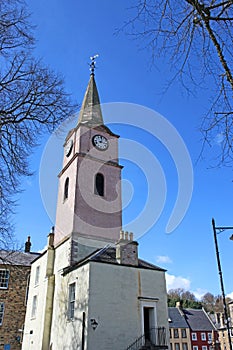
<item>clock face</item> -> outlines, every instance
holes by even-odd
[[[108,147],[108,141],[104,136],[100,135],[95,135],[92,140],[93,144],[97,149],[102,150],[106,150]]]
[[[68,157],[71,153],[73,146],[73,140],[71,140],[73,139],[69,140],[65,147],[65,155]]]

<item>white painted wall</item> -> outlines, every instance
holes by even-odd
[[[64,267],[69,265],[70,238],[55,249],[55,262],[54,266],[55,282],[51,338],[50,344],[52,350],[81,350],[82,336],[82,321],[83,311],[86,315],[85,342],[85,350],[123,350],[143,333],[142,306],[149,302],[147,298],[151,298],[156,310],[155,320],[156,326],[167,326],[168,315],[167,310],[166,289],[164,272],[117,265],[94,262],[89,262],[70,272],[66,275],[62,275]],[[42,348],[42,341],[45,307],[47,281],[45,277],[47,252],[32,265],[28,306],[26,316],[25,331],[22,350],[49,350]],[[69,284],[76,282],[76,291],[75,314],[74,320],[70,321],[67,317]],[[36,319],[31,319],[32,300],[34,294],[38,294],[38,301]],[[38,286],[34,286],[35,274],[37,265],[40,265],[40,281]],[[91,327],[91,319],[95,319],[98,323],[96,330]]]
[[[89,308],[88,331],[88,350],[100,349],[103,350],[115,350],[124,349],[140,336],[143,332],[142,327],[141,311],[142,303],[137,297],[147,297],[160,299],[156,302],[157,310],[157,326],[161,326],[168,327],[167,320],[168,320],[167,309],[166,290],[164,272],[105,264],[91,262],[90,277],[90,293]],[[98,321],[98,326],[94,332],[90,325],[90,318],[94,318]]]
[[[44,320],[45,307],[47,284],[46,271],[47,253],[44,254],[32,264],[29,291],[25,323],[22,350],[36,350],[41,349],[42,343],[43,326]],[[37,305],[36,314],[34,318],[31,317],[33,297],[35,295],[37,295]],[[39,281],[38,285],[35,285],[35,280],[36,270],[37,266],[40,266],[40,270]]]
[[[57,273],[56,278],[56,288],[54,296],[54,308],[52,324],[52,329],[51,342],[53,350],[81,350],[82,334],[82,320],[83,312],[85,312],[88,319],[89,275],[89,266],[88,264],[75,270],[65,276]],[[75,313],[74,320],[69,321],[67,317],[68,305],[68,298],[69,284],[76,282],[76,288],[75,295],[76,293]]]

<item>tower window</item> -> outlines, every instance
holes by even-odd
[[[104,178],[103,174],[99,173],[97,173],[95,179],[95,188],[94,193],[100,196],[104,196]]]
[[[65,201],[68,197],[69,185],[69,178],[66,178],[64,188],[64,199]]]

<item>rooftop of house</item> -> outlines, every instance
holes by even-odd
[[[215,330],[215,327],[207,314],[204,309],[186,309],[179,307],[170,307],[168,308],[169,320],[169,328],[189,328],[193,331],[210,331]]]
[[[75,264],[64,269],[64,274],[68,273],[73,270],[86,263],[94,261],[95,262],[106,263],[108,264],[128,266],[127,264],[119,264],[116,257],[116,247],[114,246],[106,246],[106,247],[99,249],[98,249],[93,253],[88,256],[84,259],[80,261]],[[161,271],[165,272],[166,270],[155,265],[145,261],[141,259],[138,259],[138,263],[137,266],[134,266],[130,265],[130,267],[134,267],[139,268]]]
[[[205,331],[211,331],[216,329],[206,313],[203,309],[185,309],[184,311],[186,319],[191,329],[191,330],[196,331],[200,330]]]
[[[28,252],[16,251],[12,251],[0,250],[0,264],[3,265],[9,265],[26,266],[30,266],[33,261],[34,260],[41,254],[39,253]]]
[[[189,327],[183,314],[183,317],[182,315],[177,307],[170,307],[168,308],[169,324],[169,328],[189,328]]]

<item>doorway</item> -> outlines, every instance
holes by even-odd
[[[144,307],[143,310],[144,329],[145,340],[148,342],[148,341],[152,343],[154,342],[155,324],[155,315],[154,308],[152,307]]]

